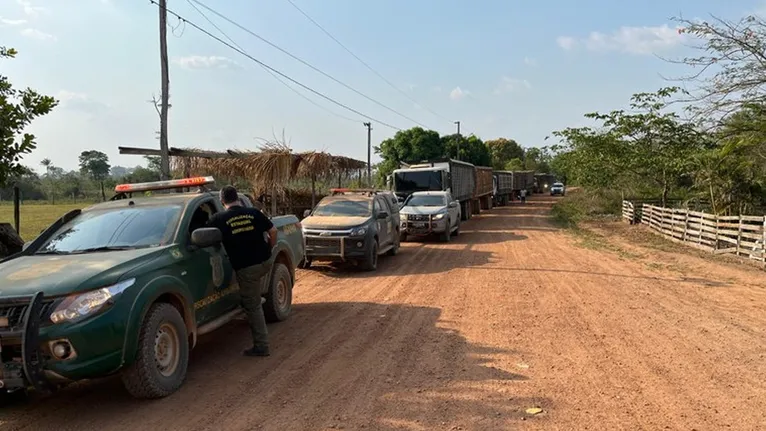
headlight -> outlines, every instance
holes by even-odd
[[[435,220],[440,220],[444,218],[446,214],[447,213],[439,213],[435,215],[433,215],[432,219]]]
[[[353,229],[350,235],[351,236],[363,236],[366,234],[367,230],[367,228],[365,227],[358,227],[360,228]]]
[[[90,291],[69,296],[51,313],[50,320],[55,324],[80,318],[93,313],[99,310],[110,300],[124,291],[135,283],[135,277],[113,285]]]

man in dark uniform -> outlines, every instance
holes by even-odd
[[[246,356],[269,356],[268,333],[261,302],[261,286],[264,278],[270,274],[271,268],[269,262],[272,250],[276,243],[277,231],[272,222],[259,209],[242,207],[236,188],[227,185],[220,192],[220,199],[226,210],[213,216],[209,222],[209,226],[218,228],[222,232],[223,244],[236,275],[239,286],[243,309],[245,310],[253,338],[253,347],[243,352]],[[268,234],[268,242],[265,235]]]

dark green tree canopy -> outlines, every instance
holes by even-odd
[[[96,181],[102,181],[108,177],[111,168],[108,157],[105,153],[95,150],[90,150],[88,151],[83,151],[79,157],[79,164],[81,172],[89,176]]]

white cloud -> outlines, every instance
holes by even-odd
[[[531,85],[528,80],[522,79],[513,78],[506,76],[501,78],[501,82],[495,90],[495,94],[501,94],[508,93],[524,89],[531,89]]]
[[[43,41],[55,41],[56,37],[55,36],[36,29],[30,28],[25,29],[20,32],[24,36],[33,39]]]
[[[0,26],[13,26],[22,25],[27,23],[27,21],[23,19],[12,19],[4,18],[0,16]]]
[[[60,106],[65,109],[83,112],[92,114],[101,113],[111,108],[106,104],[93,99],[86,94],[64,90],[60,90],[54,97],[60,102]]]
[[[556,39],[557,44],[563,49],[566,50],[570,50],[574,48],[576,46],[577,42],[574,38],[571,37],[561,36]]]
[[[600,52],[620,52],[639,55],[647,55],[673,48],[681,44],[684,40],[684,35],[678,33],[678,28],[672,28],[667,25],[653,27],[649,26],[633,27],[624,26],[610,34],[598,32],[591,32],[587,38],[577,40],[571,37],[558,37],[557,42],[562,49],[569,50],[582,46],[589,51]]]
[[[215,68],[219,69],[232,68],[238,68],[239,66],[236,62],[226,57],[218,56],[202,56],[195,55],[191,56],[174,58],[172,62],[185,69],[210,69]]]
[[[537,66],[537,60],[533,58],[525,57],[524,60],[524,64],[528,66]]]
[[[470,92],[462,89],[458,86],[459,87],[456,87],[451,91],[449,95],[450,99],[455,100],[460,100],[470,95]]]
[[[47,13],[50,11],[46,8],[41,6],[37,6],[33,5],[30,1],[26,0],[15,0],[23,9],[25,14],[29,16],[33,16],[34,17],[39,15],[42,13]]]

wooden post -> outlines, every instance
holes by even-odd
[[[315,184],[316,180],[315,175],[312,174],[311,181],[311,210],[313,210],[316,204],[316,195]]]
[[[20,234],[20,189],[17,185],[13,185],[13,203],[14,225],[15,229],[18,234]]]
[[[339,170],[338,175],[338,188],[342,188],[342,170]]]
[[[715,244],[713,248],[713,251],[718,250],[719,246],[719,217],[716,213],[714,221],[715,225]]]
[[[685,216],[684,220],[684,224],[683,241],[687,242],[688,233],[689,221],[689,210],[685,208],[684,212]]]
[[[738,257],[740,254],[741,244],[743,225],[742,215],[740,213],[738,223],[737,249],[736,254]]]

